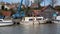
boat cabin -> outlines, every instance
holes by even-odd
[[[60,22],[60,16],[58,16],[57,15],[56,20],[59,20]]]
[[[32,21],[43,20],[45,18],[41,17],[25,17],[25,21]]]

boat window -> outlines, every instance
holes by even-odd
[[[29,21],[32,21],[34,19],[29,19]]]
[[[38,18],[35,20],[42,20],[42,18]]]
[[[0,21],[2,21],[1,19]]]

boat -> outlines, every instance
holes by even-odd
[[[14,24],[12,20],[0,19],[0,26],[2,26],[13,25]]]
[[[21,22],[20,20],[20,24],[27,25],[32,25],[35,24],[33,25],[38,24],[46,23],[46,20],[42,17],[25,17],[24,20],[23,18]]]
[[[58,24],[60,23],[60,16],[56,16],[54,20],[51,22]]]

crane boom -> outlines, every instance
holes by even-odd
[[[18,8],[18,13],[20,13],[22,4],[23,0],[21,0],[21,2]]]
[[[22,1],[23,2],[23,0],[21,0],[21,2],[17,10],[17,12],[15,14],[12,15],[13,18],[20,18],[20,17],[23,17],[21,16],[22,14],[19,13],[21,12]],[[24,14],[24,13],[23,13]]]

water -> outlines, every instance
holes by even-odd
[[[0,34],[60,34],[60,24],[39,24],[41,25],[36,25],[32,26],[34,25],[28,26],[18,25],[10,26],[0,27]]]

